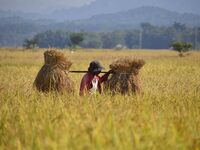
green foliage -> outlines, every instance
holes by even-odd
[[[55,31],[51,30],[37,34],[33,37],[33,40],[36,41],[38,47],[43,48],[53,47],[60,48],[70,47],[72,48],[76,47],[91,48],[103,48],[110,49],[114,48],[119,44],[129,48],[136,48],[140,47],[140,41],[142,48],[147,49],[166,49],[170,48],[172,41],[183,41],[190,42],[194,45],[195,44],[194,35],[194,28],[191,28],[179,23],[175,23],[169,27],[161,27],[152,25],[148,23],[141,23],[141,30],[137,29],[117,30],[110,32],[89,32],[85,31],[79,33],[61,30]],[[197,37],[196,46],[200,45],[199,38],[199,32],[197,32]],[[9,40],[5,41],[9,43]],[[5,42],[3,41],[0,40],[0,42]]]
[[[125,42],[128,48],[138,48],[139,46],[139,38],[140,34],[139,36],[140,33],[135,31],[132,31],[128,32],[125,36]]]
[[[88,48],[102,48],[102,45],[103,43],[101,39],[101,35],[98,33],[93,33],[85,32],[84,35],[84,40],[81,44],[80,43],[81,47]]]
[[[37,42],[33,39],[25,39],[23,46],[24,48],[29,49],[36,48],[37,46]]]
[[[72,33],[70,36],[71,43],[73,47],[78,46],[79,46],[82,41],[84,40],[84,36],[83,33]]]
[[[40,48],[46,48],[50,47],[63,48],[67,47],[70,43],[70,39],[69,34],[71,33],[64,31],[54,31],[48,30],[50,31],[47,31],[43,33],[37,34],[34,38],[35,42],[36,40],[38,45]]]
[[[179,56],[183,56],[184,54],[185,53],[189,51],[192,47],[192,43],[182,42],[175,42],[171,45],[173,46],[173,50],[177,51],[178,53],[179,51]]]

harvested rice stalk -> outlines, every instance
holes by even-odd
[[[109,90],[110,90],[112,94],[118,93],[125,94],[137,93],[140,92],[141,88],[140,86],[139,71],[144,65],[145,63],[145,61],[141,59],[131,58],[123,58],[113,62],[110,66],[110,70],[111,69],[115,72],[107,82],[106,81],[105,88]]]
[[[38,90],[44,92],[54,91],[59,92],[73,92],[74,90],[74,85],[71,79],[69,78],[67,73],[65,72],[69,70],[72,64],[69,60],[67,60],[65,56],[62,52],[55,50],[47,50],[46,52],[45,50],[44,57],[45,63],[37,75],[36,80],[35,78],[34,84],[37,89]]]

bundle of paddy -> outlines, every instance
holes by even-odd
[[[73,64],[68,60],[67,60],[65,56],[62,52],[55,50],[46,50],[44,54],[44,59],[45,63],[42,67],[37,76],[34,82],[34,84],[37,89],[38,90],[44,92],[54,91],[59,92],[73,92],[74,90],[74,86],[72,81],[68,76],[67,72],[71,66]]]
[[[145,62],[145,61],[141,59],[131,58],[122,58],[120,59],[115,61],[110,65],[110,69],[111,69],[115,72],[107,82],[106,81],[105,88],[110,91],[111,91],[112,94],[119,93],[124,94],[139,93],[141,89],[140,84],[139,74],[139,70],[144,66]]]

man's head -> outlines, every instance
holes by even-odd
[[[95,60],[96,61],[92,61],[89,66],[88,71],[94,75],[98,75],[104,68],[104,66],[103,68],[99,62]]]

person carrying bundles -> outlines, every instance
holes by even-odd
[[[99,62],[95,60],[96,61],[92,61],[89,66],[88,71],[83,77],[81,81],[80,88],[80,93],[79,93],[81,96],[87,94],[92,94],[97,92],[97,90],[100,94],[102,93],[102,89],[101,84],[106,81],[111,73],[113,73],[113,71],[111,70],[106,73],[101,77],[98,75],[100,74],[103,69],[104,71],[104,66],[103,68]]]

